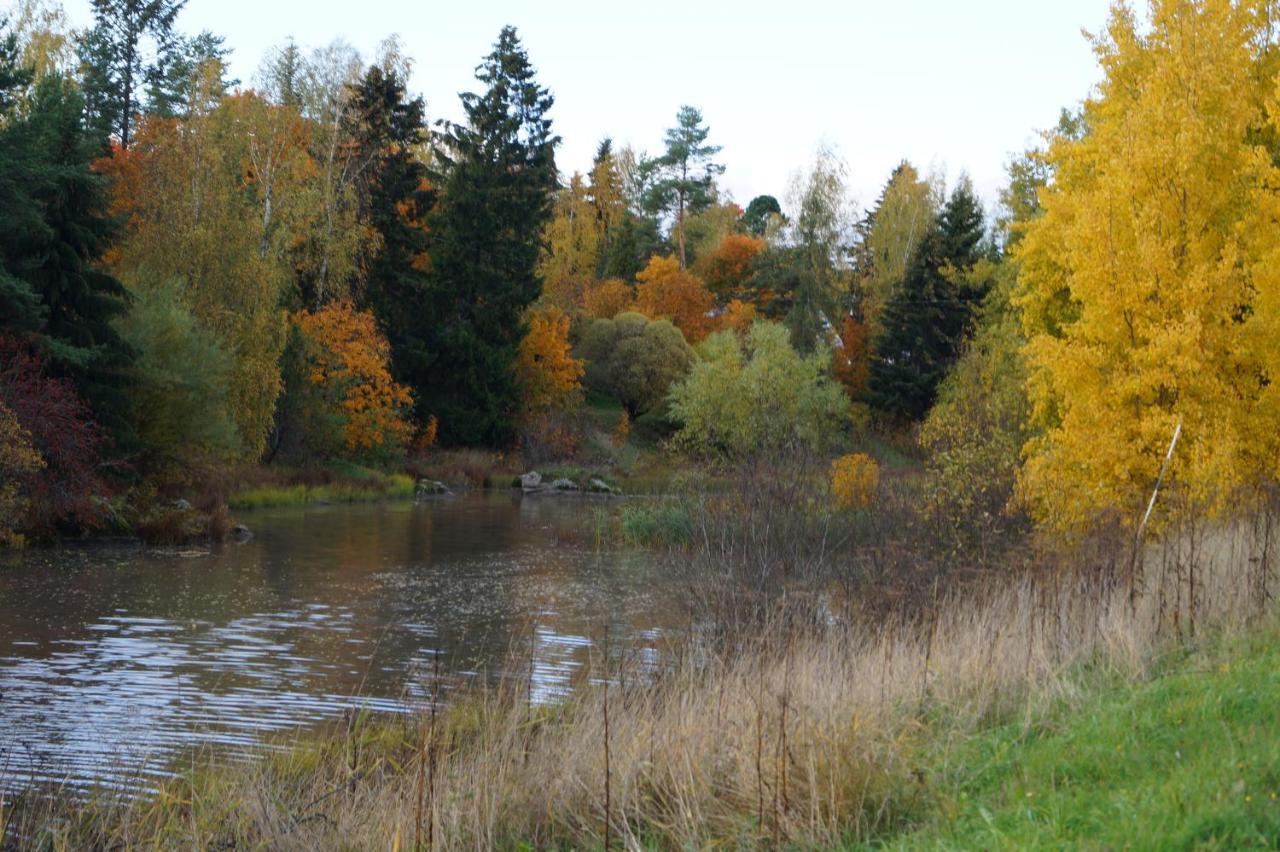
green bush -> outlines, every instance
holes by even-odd
[[[588,390],[618,399],[633,420],[656,408],[665,398],[672,384],[686,376],[696,359],[680,331],[667,320],[651,320],[637,313],[622,313],[611,319],[598,319],[586,326],[574,355],[586,361],[584,383]]]
[[[849,424],[849,406],[842,389],[827,373],[831,355],[821,347],[813,355],[803,356],[792,347],[787,329],[775,323],[757,320],[743,340],[731,330],[712,335],[698,347],[701,358],[686,379],[673,387],[670,397],[672,418],[680,424],[674,443],[698,456],[737,458],[761,454],[824,450]]]

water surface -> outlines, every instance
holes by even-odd
[[[251,541],[212,548],[157,549],[116,545],[29,551],[0,558],[0,793],[37,781],[139,784],[166,770],[187,747],[214,744],[232,754],[260,742],[264,734],[337,719],[354,707],[397,712],[421,706],[433,692],[435,665],[451,677],[522,677],[538,701],[551,698],[569,688],[607,631],[642,649],[676,621],[678,591],[651,558],[641,553],[599,550],[595,534],[601,501],[489,492],[430,502],[258,511],[240,516],[256,533]]]

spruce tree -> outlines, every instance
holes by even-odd
[[[23,116],[2,125],[0,139],[0,186],[15,187],[15,194],[0,194],[0,304],[18,303],[20,312],[1,321],[4,329],[37,333],[55,374],[72,379],[103,425],[118,438],[127,438],[124,389],[132,353],[114,329],[111,321],[127,308],[127,295],[121,283],[100,268],[100,257],[109,246],[114,230],[103,178],[89,168],[99,146],[83,125],[83,102],[73,84],[56,76],[41,78]]]
[[[379,237],[360,263],[363,280],[362,301],[375,313],[391,345],[393,370],[399,381],[421,391],[429,378],[430,356],[427,293],[428,280],[424,263],[428,245],[423,219],[431,207],[433,195],[427,187],[426,167],[415,153],[426,137],[425,106],[422,97],[408,99],[404,82],[396,72],[373,65],[352,89],[347,131],[363,151],[361,159],[369,163],[357,184],[361,218]]]
[[[525,330],[522,313],[540,295],[541,283],[535,272],[544,227],[550,216],[552,195],[556,187],[555,144],[548,112],[554,100],[534,79],[534,69],[513,27],[506,27],[475,75],[486,90],[461,95],[467,123],[448,125],[435,151],[442,197],[429,220],[431,281],[429,310],[420,318],[431,338],[432,362],[425,380],[417,384],[419,414],[439,417],[441,440],[447,443],[505,445],[513,442],[520,394],[512,369]]]
[[[29,283],[11,271],[15,263],[4,254],[10,246],[19,246],[44,231],[39,209],[29,194],[29,182],[35,150],[29,126],[16,120],[14,111],[19,95],[31,82],[31,70],[20,66],[16,36],[9,32],[0,37],[0,333],[25,334],[36,332],[42,326],[45,312],[38,295]]]
[[[921,420],[934,403],[939,383],[959,355],[986,290],[971,283],[965,276],[983,255],[984,214],[967,178],[958,186],[911,258],[899,292],[886,305],[882,319],[882,330],[876,339],[868,389],[874,405],[900,419]]]

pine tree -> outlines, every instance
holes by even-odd
[[[81,45],[81,57],[84,73],[81,83],[87,111],[104,139],[114,133],[122,147],[127,149],[132,139],[133,117],[143,111],[142,97],[149,83],[154,85],[163,75],[165,67],[172,61],[179,43],[172,26],[186,0],[93,0],[94,25],[85,36]],[[144,41],[147,37],[154,44],[155,61],[148,64]]]
[[[653,178],[646,194],[645,204],[649,212],[668,212],[674,217],[673,228],[677,241],[681,268],[687,266],[685,227],[687,216],[707,208],[715,199],[714,178],[724,172],[724,166],[711,160],[721,150],[720,146],[705,144],[710,130],[704,125],[701,111],[685,104],[677,113],[677,126],[666,131],[666,152],[659,158],[645,164]]]
[[[211,107],[240,83],[239,79],[228,79],[225,74],[231,49],[224,46],[225,39],[206,30],[191,38],[177,38],[173,48],[148,78],[147,108],[151,114],[170,118],[184,115],[197,97],[210,101],[203,106]],[[205,66],[212,64],[217,76],[211,79]]]
[[[966,275],[983,256],[984,214],[967,178],[961,182],[914,253],[898,293],[886,305],[876,343],[869,384],[870,397],[876,406],[897,417],[920,420],[934,403],[939,383],[959,354],[985,290]]]
[[[426,167],[414,152],[426,137],[425,104],[421,97],[409,99],[399,74],[374,65],[352,89],[347,129],[368,164],[357,184],[360,217],[378,236],[362,256],[363,300],[379,320],[392,348],[393,371],[398,381],[420,390],[428,382],[430,363],[426,295],[428,283],[424,262],[428,238],[422,222],[433,202],[433,193],[428,189]]]
[[[427,379],[417,384],[419,415],[438,417],[442,442],[501,445],[512,442],[521,395],[512,368],[525,332],[521,314],[539,295],[542,286],[535,272],[543,229],[549,218],[556,179],[554,148],[558,142],[547,115],[554,98],[534,80],[534,71],[513,27],[506,27],[475,75],[486,91],[461,95],[468,122],[448,126],[435,150],[443,199],[429,219],[431,279],[430,310],[421,320],[432,336],[433,361]]]

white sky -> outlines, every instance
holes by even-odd
[[[1006,160],[1035,140],[1036,131],[1055,124],[1059,109],[1084,99],[1100,76],[1082,29],[1101,30],[1110,0],[775,0],[766,4],[742,0],[651,0],[628,4],[580,0],[504,2],[358,0],[344,3],[298,0],[189,0],[177,23],[184,33],[208,29],[227,38],[233,76],[250,82],[266,50],[292,37],[305,49],[343,38],[369,57],[383,38],[396,32],[415,61],[412,87],[426,97],[429,117],[461,118],[456,93],[477,87],[471,73],[505,23],[516,25],[544,84],[557,96],[552,118],[563,141],[557,161],[564,172],[586,169],[602,136],[657,153],[681,103],[700,107],[727,168],[721,182],[742,205],[761,192],[785,199],[789,176],[808,163],[819,144],[833,145],[848,163],[852,193],[861,206],[873,201],[892,167],[905,156],[923,169],[944,169],[951,179],[968,170],[979,192],[990,201],[1003,181]],[[89,0],[63,0],[73,26],[89,23]]]

